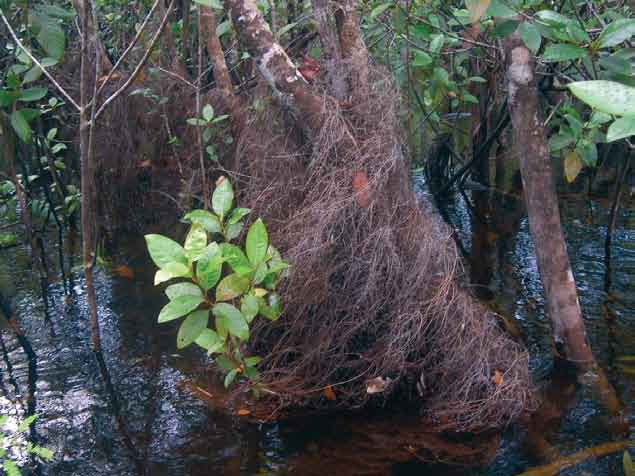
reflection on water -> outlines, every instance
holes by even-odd
[[[257,425],[219,414],[193,395],[187,383],[204,371],[205,361],[196,351],[177,352],[174,347],[174,328],[154,324],[164,298],[152,285],[152,272],[139,239],[134,245],[124,246],[113,260],[134,270],[133,279],[99,271],[97,283],[103,354],[95,357],[89,346],[90,329],[79,270],[74,271],[67,296],[61,281],[48,285],[44,302],[39,280],[22,248],[0,251],[0,292],[9,299],[26,337],[19,341],[10,330],[1,331],[0,395],[23,402],[24,411],[40,414],[33,437],[56,452],[56,460],[37,469],[40,475],[126,475],[174,476],[288,474],[397,474],[401,475],[478,474],[473,470],[418,463],[415,448],[425,447],[442,461],[447,442],[414,430],[420,425],[416,416],[332,416],[294,423]],[[612,289],[604,291],[604,242],[609,204],[570,196],[562,201],[567,239],[592,347],[624,401],[630,417],[635,399],[635,328],[630,321],[635,317],[635,208],[623,206],[613,242]],[[479,220],[461,198],[447,206],[459,238],[471,256],[472,277],[478,284],[478,293],[515,322],[532,355],[531,364],[538,382],[545,382],[552,369],[549,323],[545,316],[540,283],[526,219],[514,198],[498,197]],[[590,388],[572,389],[565,383],[552,384],[553,400],[568,396],[562,405],[545,408],[546,424],[540,431],[556,453],[567,454],[611,439],[604,412]],[[493,463],[477,473],[483,475],[512,475],[540,462],[535,452],[527,452],[527,430],[513,427],[504,436]],[[582,464],[566,474],[620,475],[620,455]],[[473,443],[457,442],[466,460],[477,458]],[[481,442],[492,455],[499,439],[492,435]],[[492,217],[504,218],[492,224]]]

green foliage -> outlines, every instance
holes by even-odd
[[[200,117],[195,117],[187,119],[187,123],[193,126],[203,128],[202,135],[203,144],[210,160],[218,161],[218,156],[212,140],[215,136],[216,128],[219,123],[225,121],[229,116],[227,115],[215,116],[214,110],[211,105],[208,104],[203,107]],[[231,137],[226,137],[226,142],[230,142]]]
[[[240,236],[249,209],[234,207],[234,190],[228,179],[221,177],[218,181],[212,196],[212,212],[205,210],[194,210],[185,215],[184,219],[191,224],[183,245],[161,235],[151,234],[145,237],[150,256],[159,269],[155,276],[155,284],[180,279],[164,289],[169,301],[160,312],[157,322],[162,323],[184,318],[177,333],[177,346],[180,350],[194,343],[206,350],[209,355],[216,355],[216,362],[225,374],[224,384],[228,387],[238,376],[243,376],[253,384],[257,384],[259,375],[256,366],[261,358],[243,356],[250,334],[250,325],[258,315],[270,320],[277,320],[282,311],[279,297],[275,291],[288,266],[270,243],[266,226],[260,218],[254,221],[247,231],[244,248],[231,242]]]
[[[38,446],[27,440],[27,434],[31,426],[37,418],[37,415],[31,415],[19,421],[16,417],[4,415],[0,417],[0,473],[9,476],[19,476],[22,474],[20,469],[25,465],[31,455],[35,456],[45,461],[51,461],[54,457],[54,453],[50,450],[44,447]]]

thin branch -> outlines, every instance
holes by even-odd
[[[167,10],[156,32],[151,41],[149,46],[144,55],[131,75],[125,83],[103,103],[94,116],[94,121],[98,118],[108,105],[114,101],[119,96],[128,89],[128,88],[135,80],[147,61],[160,35],[163,30],[174,5],[174,0],[171,0]]]
[[[16,43],[38,67],[42,70],[45,75],[65,98],[79,111],[81,111],[81,107],[77,103],[70,95],[55,79],[48,71],[31,53],[23,44],[17,36],[8,21],[2,9],[0,9],[0,16],[8,29],[11,36]]]
[[[134,48],[145,29],[150,19],[153,15],[161,0],[156,0],[151,9],[145,18],[138,31],[132,41],[117,61],[113,67],[109,72],[106,78],[102,83],[97,92],[95,98],[99,96],[114,73],[125,59],[131,50]]]

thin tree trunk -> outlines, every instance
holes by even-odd
[[[552,173],[546,132],[539,108],[535,71],[535,60],[519,35],[515,34],[505,41],[508,88],[508,103],[512,121],[515,153],[519,157],[521,173],[531,233],[535,248],[549,316],[552,322],[556,350],[576,365],[579,374],[592,378],[600,391],[602,399],[611,413],[617,413],[621,405],[602,370],[597,365],[587,339],[575,282],[570,264],[560,218],[557,193]]]
[[[88,105],[91,98],[90,92],[91,84],[91,51],[95,56],[95,71],[98,75],[100,69],[100,55],[98,49],[90,48],[90,43],[87,36],[87,20],[91,15],[88,0],[79,0],[79,10],[82,23],[80,79],[80,169],[82,250],[84,273],[86,284],[86,292],[90,315],[93,349],[97,352],[101,351],[101,344],[93,273],[95,257],[95,218],[94,214],[95,184],[93,164],[94,148],[91,133],[92,125]],[[96,83],[97,75],[94,76],[92,83]],[[92,110],[93,112],[96,105],[94,100]]]
[[[329,0],[312,0],[313,15],[317,23],[317,30],[319,35],[322,48],[322,56],[330,86],[333,96],[339,100],[343,100],[349,95],[349,90],[346,78],[346,74],[342,62],[342,55],[333,19],[332,11],[329,6]]]
[[[231,14],[234,25],[238,32],[243,43],[255,61],[258,69],[271,87],[288,96],[310,129],[318,130],[322,122],[322,99],[311,91],[309,86],[283,48],[276,42],[272,33],[253,0],[224,0],[224,6]]]
[[[84,27],[89,44],[93,44],[92,48],[96,48],[99,53],[101,72],[107,72],[112,69],[113,65],[108,56],[105,48],[98,34],[98,26],[93,17],[90,11],[84,8],[83,3],[84,0],[73,0],[73,5],[79,16],[80,24],[82,27],[82,35],[84,32]]]
[[[182,11],[182,18],[181,41],[182,48],[183,54],[183,59],[186,69],[188,61],[191,55],[190,49],[191,37],[190,39],[191,33],[190,31],[191,27],[191,16],[190,12],[191,4],[191,0],[183,0],[181,5]]]
[[[217,20],[212,8],[203,6],[199,6],[199,14],[201,17],[200,27],[203,41],[206,43],[207,52],[213,66],[213,71],[216,87],[224,96],[229,97],[233,96],[233,87],[229,72],[220,40],[217,34]]]
[[[359,23],[359,17],[357,12],[358,4],[357,0],[342,0],[338,2],[338,8],[336,13],[342,56],[347,65],[350,88],[353,99],[356,103],[364,101],[368,95],[369,87],[369,61],[367,48],[360,34]]]

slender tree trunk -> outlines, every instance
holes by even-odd
[[[76,11],[78,12],[80,24],[85,31],[87,36],[88,42],[92,45],[91,49],[96,48],[99,53],[101,71],[106,73],[112,69],[113,65],[108,56],[106,49],[100,39],[98,33],[98,26],[93,17],[90,10],[86,10],[83,6],[83,0],[73,0],[73,4]],[[85,32],[82,29],[82,34]]]
[[[357,0],[342,0],[338,2],[338,8],[336,12],[336,18],[338,27],[341,51],[347,67],[351,93],[353,99],[356,103],[363,102],[368,95],[369,87],[369,61],[367,48],[360,34],[359,23],[359,17],[357,12],[358,4]]]
[[[187,62],[191,55],[190,47],[191,41],[191,16],[190,12],[191,4],[191,0],[183,0],[181,4],[182,12],[182,19],[181,42],[183,54],[183,59],[187,69]]]
[[[553,323],[554,337],[559,350],[581,369],[589,369],[595,362],[587,341],[583,319],[561,225],[557,194],[551,168],[546,131],[540,115],[534,69],[534,58],[518,36],[514,36],[505,42],[508,72],[509,107],[514,131],[514,146],[519,159],[531,232],[535,247],[549,315]]]
[[[80,168],[82,248],[83,263],[86,286],[86,294],[89,307],[93,348],[97,352],[101,352],[101,345],[93,271],[95,258],[95,218],[94,213],[95,189],[95,182],[93,164],[94,149],[91,134],[92,124],[88,105],[91,98],[90,90],[92,85],[94,90],[97,79],[97,74],[91,79],[91,53],[95,55],[95,72],[99,74],[100,66],[100,57],[99,50],[90,47],[91,43],[87,36],[87,22],[91,15],[91,10],[88,0],[78,0],[80,16],[82,23],[81,52],[80,81]],[[93,112],[95,105],[93,101]]]
[[[317,23],[317,28],[322,48],[322,56],[331,91],[336,99],[343,100],[349,95],[349,90],[346,78],[346,74],[342,64],[342,54],[333,19],[332,11],[327,0],[313,0],[312,3],[314,17]]]

